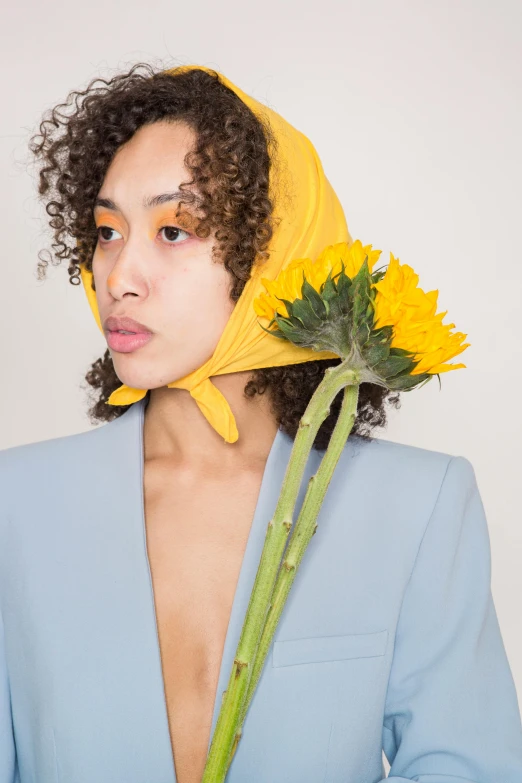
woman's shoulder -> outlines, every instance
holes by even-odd
[[[131,408],[117,418],[86,431],[13,446],[0,450],[0,497],[19,492],[31,492],[39,482],[47,483],[57,480],[63,486],[68,479],[76,483],[88,474],[90,469],[102,463],[104,455],[108,455],[110,445],[117,449],[125,448],[135,435],[139,411]]]
[[[471,461],[467,457],[440,450],[432,449],[378,437],[373,437],[368,440],[356,436],[349,439],[344,450],[344,457],[347,467],[352,471],[356,463],[363,472],[371,474],[379,483],[386,479],[411,481],[423,475],[428,475],[435,479],[442,479],[451,466],[465,472],[475,472]]]
[[[358,503],[361,509],[371,508],[379,518],[400,521],[410,517],[414,528],[428,517],[437,504],[448,502],[448,498],[465,498],[477,491],[477,479],[472,462],[466,457],[441,450],[431,449],[387,439],[374,437],[370,440],[355,437],[348,440],[332,480],[333,493],[337,493],[340,503]]]

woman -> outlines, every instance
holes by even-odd
[[[109,348],[86,376],[97,395],[90,414],[104,425],[88,432],[7,449],[0,453],[1,508],[0,603],[3,619],[0,782],[77,783],[196,783],[200,779],[233,660],[270,517],[273,513],[299,421],[326,368],[339,359],[278,341],[260,329],[250,307],[263,275],[271,279],[291,258],[315,257],[326,244],[351,240],[341,208],[309,140],[218,73],[193,65],[157,73],[145,65],[71,97],[72,113],[54,109],[31,148],[41,162],[40,188],[55,234],[57,259],[69,258],[71,282],[81,282]],[[522,782],[522,729],[516,693],[491,596],[489,533],[473,468],[468,459],[370,437],[371,430],[386,423],[385,405],[399,402],[381,387],[362,383],[356,421],[321,508],[318,530],[308,549],[282,615],[228,775],[230,783],[376,782],[384,778],[382,750],[391,764],[390,781],[518,783]],[[317,436],[298,499],[299,508],[307,481],[317,468],[340,408],[338,398]]]

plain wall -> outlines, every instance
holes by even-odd
[[[0,140],[0,203],[2,211],[2,281],[0,287],[1,371],[0,448],[88,430],[84,373],[106,346],[88,308],[83,288],[69,285],[66,264],[50,269],[45,282],[36,279],[37,251],[52,244],[43,209],[38,203],[27,143],[46,109],[64,100],[70,90],[81,89],[95,76],[109,77],[141,60],[164,67],[192,62],[216,68],[249,93],[278,111],[312,140],[345,210],[352,236],[383,250],[381,261],[388,261],[390,250],[419,273],[423,290],[439,289],[439,307],[472,344],[455,362],[464,361],[468,368],[445,373],[414,393],[403,394],[401,410],[391,411],[387,428],[375,431],[375,436],[468,457],[474,467],[488,518],[492,551],[493,591],[507,653],[522,701],[522,630],[520,616],[522,577],[520,384],[522,368],[520,345],[522,266],[519,249],[521,204],[522,72],[521,51],[522,3],[476,0],[297,2],[270,0],[256,4],[235,1],[188,3],[159,2],[83,3],[31,1],[7,5],[0,28],[1,127]]]

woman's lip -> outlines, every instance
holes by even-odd
[[[152,331],[147,326],[127,316],[117,316],[111,315],[104,321],[104,330],[115,331],[122,330],[137,333],[147,333]]]
[[[147,343],[152,338],[153,334],[151,333],[122,334],[117,331],[112,331],[108,330],[107,335],[107,342],[110,348],[118,352],[128,353],[138,349]]]

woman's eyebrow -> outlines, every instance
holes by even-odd
[[[145,197],[142,202],[144,207],[151,208],[168,202],[184,200],[185,201],[192,201],[193,194],[190,192],[177,190],[173,192],[165,193],[154,196]],[[110,210],[119,211],[118,206],[111,199],[103,198],[96,198],[94,207],[103,207]]]

